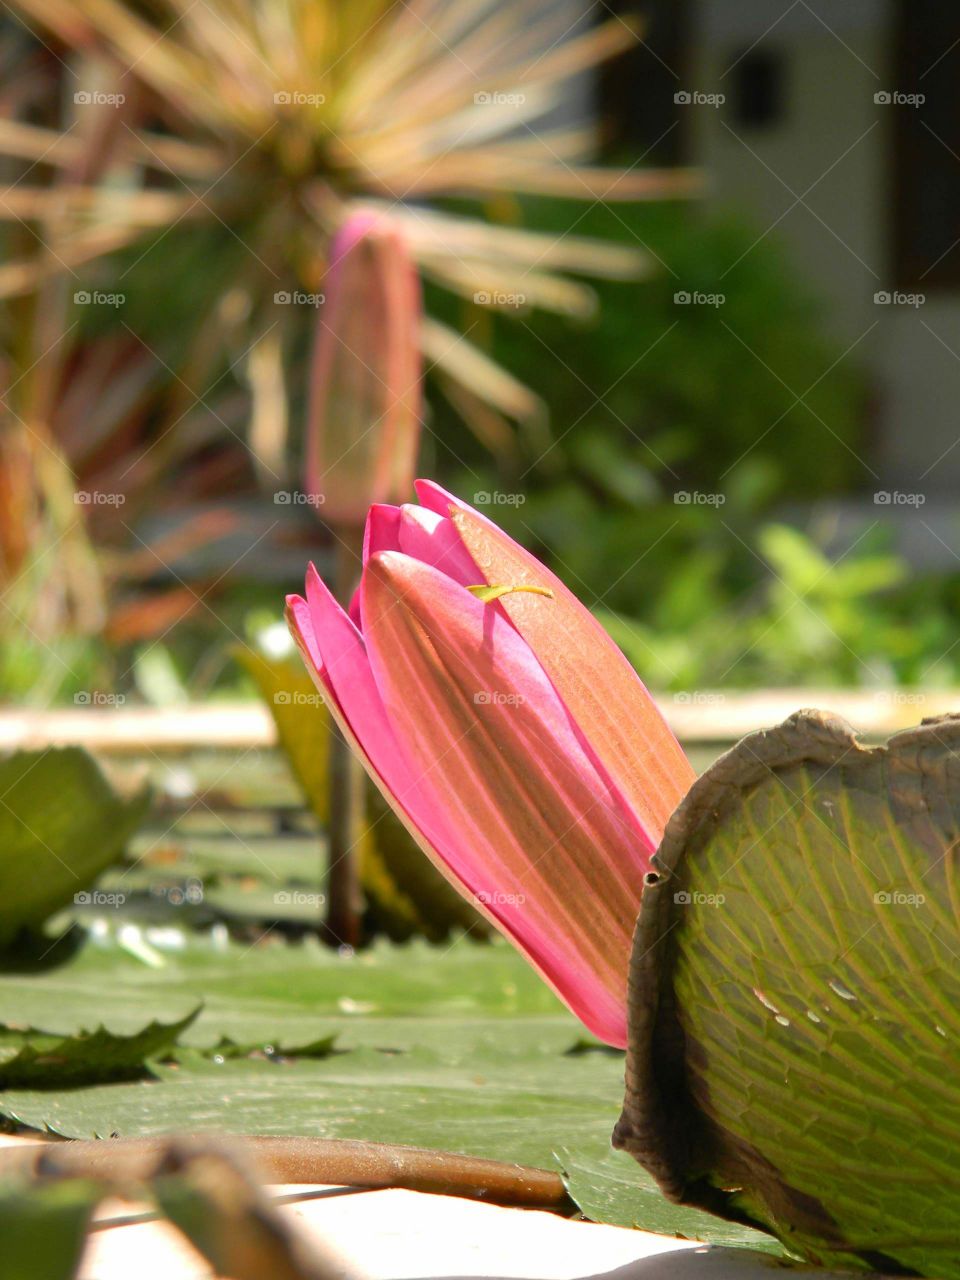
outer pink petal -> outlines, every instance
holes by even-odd
[[[417,481],[418,497],[434,511],[450,512],[450,517],[487,583],[525,583],[552,589],[556,604],[553,610],[542,609],[535,594],[516,593],[502,597],[498,604],[530,646],[565,703],[590,751],[638,818],[648,850],[656,849],[667,821],[695,778],[694,770],[639,677],[601,625],[557,577],[490,520],[430,481]]]
[[[399,553],[376,554],[368,563],[362,589],[371,666],[396,735],[437,792],[458,838],[451,865],[457,877],[484,897],[503,928],[539,968],[579,1017],[598,1035],[612,1043],[626,1043],[626,980],[632,933],[648,861],[634,817],[595,767],[571,723],[565,706],[525,642],[496,608],[484,605],[442,573]],[[555,602],[539,597],[536,601],[548,612]]]
[[[402,744],[396,738],[371,672],[363,638],[351,619],[346,615],[311,565],[308,570],[307,601],[297,596],[288,597],[288,622],[306,663],[341,731],[411,836],[464,897],[496,926],[498,919],[484,901],[476,896],[475,887],[457,878],[457,839],[451,834],[445,809],[428,779],[411,762]]]

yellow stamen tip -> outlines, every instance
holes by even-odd
[[[549,588],[523,583],[519,584],[504,584],[492,585],[484,584],[467,586],[467,590],[484,603],[491,603],[508,594],[522,592],[538,595],[553,599],[555,593]]]

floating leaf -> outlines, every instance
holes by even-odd
[[[125,843],[143,819],[150,797],[149,787],[138,781],[132,790],[121,790],[111,782],[93,757],[80,747],[15,752],[0,762],[0,949],[11,945],[21,930],[37,930],[46,918],[88,890],[98,875],[121,856]]]
[[[645,891],[632,964],[631,1044],[625,1106],[615,1137],[654,1174],[668,1197],[771,1230],[800,1255],[821,1264],[932,1275],[948,1280],[960,1278],[958,1148],[960,1144],[960,862],[960,716],[929,721],[875,749],[864,748],[844,722],[819,712],[799,712],[775,730],[751,735],[713,765],[693,787],[669,823],[656,863],[661,878]]]
[[[140,1078],[148,1073],[147,1062],[173,1047],[182,1033],[194,1022],[200,1011],[200,1006],[175,1023],[154,1021],[133,1035],[118,1035],[101,1026],[93,1032],[63,1036],[32,1030],[18,1031],[5,1027],[0,1030],[0,1088],[63,1088]]]

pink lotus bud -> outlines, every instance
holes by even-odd
[[[406,497],[412,487],[421,420],[420,295],[418,278],[404,238],[384,215],[360,212],[348,218],[332,240],[325,282],[325,300],[319,315],[314,346],[306,436],[305,490],[322,504],[321,513],[329,522],[362,524],[369,504]]]
[[[357,623],[342,610],[312,568],[305,597],[287,600],[292,631],[336,719],[384,794],[421,846],[452,882],[520,948],[594,1034],[614,1045],[626,1044],[626,985],[632,934],[647,869],[670,815],[693,781],[694,771],[637,675],[595,618],[554,575],[489,520],[427,481],[416,486],[423,506],[373,507],[368,518]]]

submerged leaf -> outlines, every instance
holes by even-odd
[[[102,1026],[93,1032],[85,1032],[64,1036],[33,1030],[15,1031],[9,1028],[0,1028],[0,1088],[64,1088],[141,1078],[148,1073],[147,1061],[174,1047],[181,1034],[196,1020],[202,1006],[198,1006],[185,1017],[174,1023],[151,1022],[141,1030],[131,1035],[116,1035]]]
[[[632,962],[631,1042],[624,1109],[614,1140],[637,1157],[671,1199],[764,1227],[812,1262],[958,1279],[957,1226],[960,1216],[957,1152],[960,1142],[960,926],[960,716],[929,721],[875,749],[864,748],[844,722],[818,712],[799,712],[775,730],[751,735],[705,772],[671,819],[655,862],[660,878],[645,891]]]

